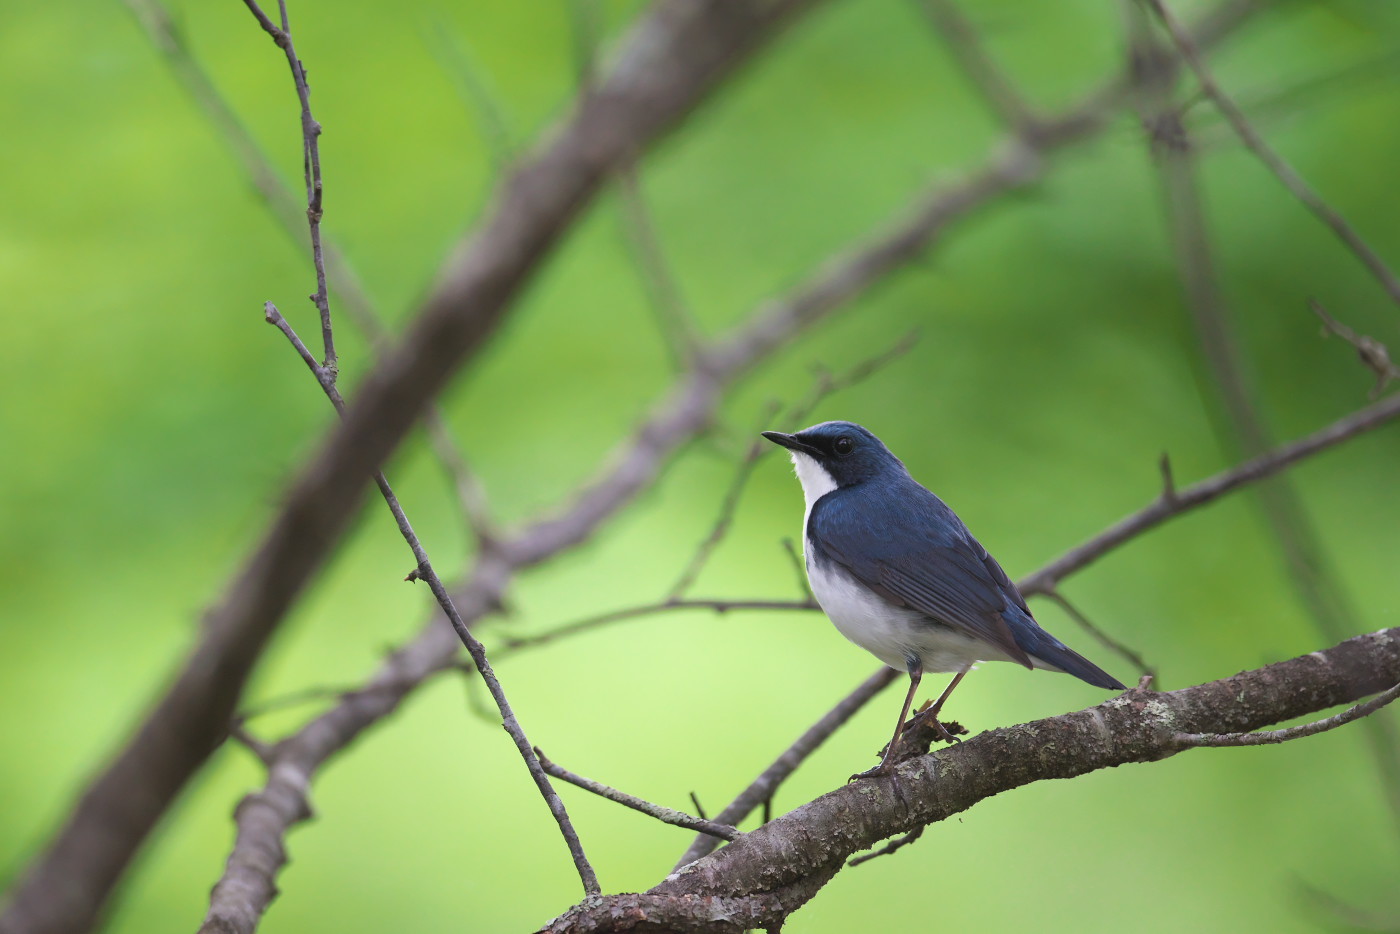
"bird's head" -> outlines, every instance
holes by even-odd
[[[815,425],[792,434],[773,431],[761,432],[766,439],[789,449],[800,480],[813,501],[825,492],[896,473],[901,475],[906,471],[903,465],[874,434],[858,424],[844,421],[830,421]]]

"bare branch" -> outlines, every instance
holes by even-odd
[[[883,856],[892,854],[900,849],[917,841],[925,831],[926,826],[920,826],[890,841],[878,849],[872,852],[852,857],[847,863],[847,867],[853,867]]]
[[[300,244],[299,233],[308,220],[305,208],[298,206],[296,196],[285,186],[278,172],[193,55],[186,41],[159,0],[125,0],[147,35],[177,75],[179,82],[222,136],[226,145],[236,154],[252,184],[282,228]],[[450,478],[469,526],[479,543],[488,547],[495,531],[483,488],[454,444],[441,413],[435,405],[426,412],[424,422],[430,446]],[[372,301],[351,265],[330,237],[320,230],[322,249],[320,269],[351,321],[381,353],[388,346],[389,335]],[[497,153],[505,166],[509,152]],[[488,143],[494,143],[488,132]]]
[[[994,113],[1010,127],[1031,130],[1039,121],[1033,110],[987,54],[976,31],[959,10],[954,0],[918,0],[920,7],[933,26],[942,36],[949,51],[974,88]]]
[[[323,127],[313,116],[310,104],[310,91],[304,68],[296,52],[289,24],[285,0],[279,0],[281,27],[274,26],[254,0],[244,0],[245,4],[286,57],[293,77],[301,107],[301,121],[305,159],[304,166],[307,205],[306,212],[318,289],[312,297],[320,316],[324,355],[321,365],[333,384],[338,370],[338,362],[335,350],[320,228],[323,212],[323,192],[319,148],[319,139]]]
[[[1273,475],[1304,459],[1333,447],[1353,437],[1380,427],[1400,415],[1400,397],[1393,396],[1355,412],[1299,440],[1282,445],[1267,453],[1180,490],[1173,501],[1157,500],[1120,520],[1114,525],[1019,581],[1018,588],[1026,595],[1050,593],[1058,582],[1132,539],[1172,518],[1209,503],[1224,495]]]
[[[650,802],[574,773],[551,761],[536,747],[535,752],[546,772],[552,776],[666,823],[696,831],[729,841],[734,840],[743,835],[737,828],[694,816]]]
[[[1135,650],[1110,636],[1090,620],[1058,590],[1052,590],[1044,594],[1059,606],[1083,629],[1104,646],[1125,659],[1137,669],[1141,675],[1154,680],[1158,678],[1157,668],[1151,665]]]
[[[471,632],[432,566],[428,553],[417,536],[383,472],[375,471],[374,480],[391,512],[402,536],[417,560],[417,576],[428,584],[440,607],[471,656],[498,709],[503,724],[525,762],[527,769],[550,810],[564,838],[586,893],[592,895],[601,891],[595,872],[587,858],[564,805],[550,783],[492,668],[483,645]],[[318,366],[294,331],[272,303],[266,303],[266,319],[284,333],[316,376],[326,395],[338,413],[344,413],[345,403],[337,388],[330,367]],[[224,932],[226,904],[214,898],[202,929],[212,934]],[[236,916],[243,910],[241,904],[231,913]]]
[[[728,805],[714,818],[719,822],[734,825],[740,824],[755,808],[771,801],[779,786],[829,737],[898,676],[893,669],[881,667],[807,730]],[[711,837],[699,834],[679,860],[674,871],[712,852],[716,845]]]
[[[833,376],[823,368],[807,396],[784,412],[775,404],[768,406],[759,428],[753,430],[756,440],[751,441],[722,500],[718,516],[710,531],[668,592],[668,599],[677,600],[690,588],[732,524],[739,500],[759,460],[773,449],[772,445],[756,438],[760,429],[777,419],[779,424],[790,424],[796,427],[828,396],[862,382],[887,365],[907,353],[917,341],[917,332],[912,330],[888,349],[857,364],[840,376]]]
[[[1342,216],[1314,191],[1288,163],[1263,140],[1240,110],[1215,80],[1195,42],[1163,0],[1143,0],[1165,26],[1182,57],[1196,77],[1202,89],[1212,100],[1242,141],[1297,199],[1318,217],[1366,267],[1395,302],[1400,303],[1400,281],[1382,259]]]
[[[1186,747],[1232,747],[1276,744],[1329,731],[1369,715],[1400,697],[1400,682],[1395,686],[1364,703],[1356,705],[1336,715],[1293,727],[1271,731],[1239,733],[1176,733],[1172,740]]]
[[[738,912],[704,925],[679,926],[681,930],[702,930],[710,934],[738,934],[746,929],[776,926],[811,897],[850,856],[883,840],[955,816],[985,799],[1039,780],[1069,778],[1132,762],[1153,762],[1184,751],[1175,738],[1181,733],[1246,731],[1355,700],[1400,681],[1400,628],[1354,637],[1334,647],[1224,679],[1168,693],[1133,690],[1088,709],[979,734],[957,745],[903,763],[889,777],[845,785],[757,828],[713,855],[676,871],[646,893],[589,900],[544,929],[559,934],[628,930],[622,912],[628,899],[652,899],[660,907],[678,902],[705,903],[712,899]]]
[[[1153,152],[1162,180],[1171,238],[1188,307],[1210,375],[1218,392],[1224,419],[1213,419],[1223,448],[1250,456],[1261,455],[1273,445],[1272,436],[1262,416],[1229,308],[1216,272],[1208,223],[1186,127],[1178,124],[1174,133],[1154,140]],[[1357,616],[1335,572],[1330,569],[1317,531],[1291,478],[1280,475],[1258,485],[1259,497],[1291,582],[1318,631],[1332,641],[1358,629]],[[1365,723],[1394,820],[1400,823],[1400,744],[1380,720]],[[1169,108],[1149,116],[1149,122],[1159,125],[1176,119]],[[1165,22],[1171,17],[1159,0],[1149,0]],[[1159,99],[1152,104],[1159,109],[1166,88],[1155,88]],[[1194,55],[1194,50],[1177,45],[1184,55]],[[1207,83],[1207,74],[1202,86],[1220,102]],[[1144,34],[1138,41],[1151,42]]]
[[[1400,379],[1400,367],[1393,365],[1386,345],[1368,335],[1361,335],[1336,320],[1315,300],[1309,300],[1310,309],[1322,320],[1327,331],[1338,336],[1355,348],[1361,362],[1376,375],[1376,382],[1370,393],[1370,399],[1378,398],[1392,380]]]
[[[614,623],[672,611],[705,610],[720,614],[736,611],[811,611],[821,609],[814,601],[689,599],[669,598],[656,603],[635,606],[599,614],[554,627],[533,635],[523,636],[507,636],[502,640],[505,650],[501,655],[555,641],[559,639]]]
[[[618,188],[625,239],[646,291],[660,331],[677,369],[690,364],[699,350],[699,333],[693,314],[668,263],[642,190],[638,166],[634,162],[618,172]]]

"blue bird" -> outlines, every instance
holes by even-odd
[[[1033,668],[1064,672],[1100,688],[1123,690],[1125,686],[1038,626],[1018,589],[950,507],[911,477],[903,463],[870,431],[852,422],[830,421],[790,434],[765,430],[763,437],[789,450],[805,497],[804,546],[806,570],[813,594],[838,631],[890,667],[907,671],[911,684],[892,738],[879,765],[852,778],[888,773],[923,672],[956,672],[955,677],[924,716],[943,739],[954,740],[937,718],[949,694],[978,661],[1009,661]]]

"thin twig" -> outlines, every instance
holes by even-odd
[[[511,164],[515,148],[507,116],[490,84],[461,39],[441,17],[434,17],[433,21],[424,27],[424,35],[442,67],[450,76],[463,101],[474,116],[478,131],[489,154],[494,175],[498,178],[506,174]]]
[[[637,163],[630,163],[618,172],[618,189],[625,240],[657,321],[657,325],[677,370],[683,369],[693,361],[700,347],[699,330],[693,314],[662,248],[654,220],[643,193]]]
[[[813,385],[805,397],[784,411],[777,404],[769,404],[762,425],[772,424],[772,419],[795,428],[824,400],[833,394],[859,384],[912,349],[918,338],[917,330],[907,333],[887,349],[856,364],[840,375],[834,375],[820,367]],[[693,584],[732,524],[741,496],[759,460],[776,449],[769,443],[757,437],[760,430],[754,429],[755,440],[751,441],[722,500],[719,513],[709,532],[668,592],[668,599],[679,599]]]
[[[793,539],[785,536],[780,542],[793,568],[800,593],[804,594],[804,599],[809,602],[814,602],[815,598],[811,591],[803,559]]]
[[[1369,395],[1372,400],[1380,396],[1391,381],[1400,379],[1400,368],[1393,364],[1386,345],[1368,335],[1362,335],[1333,318],[1316,299],[1310,299],[1309,304],[1311,309],[1322,321],[1327,331],[1340,337],[1355,349],[1360,360],[1376,376],[1376,382]]]
[[[1353,706],[1338,714],[1312,722],[1278,730],[1237,733],[1175,733],[1172,741],[1184,747],[1234,747],[1276,744],[1329,731],[1370,715],[1400,697],[1400,683],[1366,702]]]
[[[256,737],[243,725],[241,723],[230,726],[229,737],[247,748],[265,765],[270,765],[274,756],[274,747]]]
[[[1060,592],[1057,588],[1044,595],[1061,607],[1078,625],[1104,646],[1125,659],[1139,671],[1141,675],[1157,680],[1158,676],[1157,668],[1151,665],[1135,650],[1114,638],[1097,626]]]
[[[743,835],[733,826],[722,824],[659,805],[574,773],[550,761],[537,746],[535,752],[543,768],[549,775],[584,789],[604,798],[669,824],[700,832],[723,840],[732,841]]]
[[[668,612],[690,610],[705,610],[721,614],[737,611],[813,611],[821,608],[813,601],[686,599],[677,598],[606,612],[557,626],[533,635],[503,637],[504,650],[499,655],[504,656],[515,651],[552,642],[562,638],[617,622]]]
[[[187,41],[159,0],[125,0],[150,40],[177,75],[180,86],[188,92],[238,158],[258,194],[281,227],[301,247],[300,232],[308,216],[271,162],[194,56]],[[450,480],[471,532],[481,547],[489,547],[496,531],[482,486],[453,442],[440,409],[433,404],[423,418],[429,444]],[[324,274],[349,319],[381,354],[390,347],[390,335],[367,291],[344,254],[324,230],[320,230]],[[488,148],[495,143],[487,132]]]
[[[325,373],[318,375],[318,380],[327,379],[334,383],[339,367],[334,344],[320,226],[323,214],[323,191],[319,147],[322,126],[313,116],[310,103],[310,91],[304,67],[296,52],[290,28],[285,0],[279,0],[281,27],[275,26],[254,0],[244,0],[245,4],[287,58],[299,99],[304,152],[304,171],[307,205],[306,212],[318,290],[311,297],[319,312],[324,353],[321,365]]]
[[[1151,106],[1160,112],[1147,115],[1150,123],[1175,122],[1175,132],[1154,139],[1153,153],[1162,181],[1167,220],[1186,303],[1221,407],[1211,413],[1222,446],[1227,452],[1259,457],[1275,445],[1260,408],[1231,313],[1216,270],[1209,228],[1188,132],[1162,102],[1167,88],[1157,85]],[[1317,529],[1290,477],[1278,476],[1257,485],[1258,496],[1287,571],[1287,577],[1319,632],[1333,641],[1356,629],[1358,617],[1336,573],[1331,569]],[[1368,719],[1363,730],[1371,744],[1393,818],[1400,826],[1400,744],[1386,721]],[[1202,66],[1196,69],[1204,88],[1218,103],[1228,118],[1238,113],[1210,82]],[[1160,0],[1148,0],[1170,29],[1174,25]],[[1178,45],[1178,50],[1190,60],[1195,51]],[[1136,42],[1152,43],[1142,28]]]
[[[588,860],[563,803],[549,781],[492,668],[484,647],[468,628],[450,595],[433,568],[427,552],[418,538],[383,472],[376,471],[374,480],[390,510],[401,533],[416,558],[418,577],[427,583],[442,610],[471,656],[498,709],[504,726],[520,753],[532,778],[550,810],[568,847],[586,894],[593,895],[601,891],[595,872]],[[272,302],[265,305],[266,319],[282,331],[314,374],[337,412],[344,414],[345,403],[334,383],[324,372]]]
[[[490,509],[488,496],[479,476],[472,468],[460,446],[452,436],[451,430],[439,407],[434,404],[427,412],[424,419],[424,428],[431,447],[453,489],[460,513],[480,550],[494,547],[501,535]]]
[[[1202,89],[1214,102],[1246,147],[1252,151],[1292,194],[1319,218],[1368,269],[1395,302],[1400,303],[1400,281],[1383,260],[1341,215],[1314,191],[1288,163],[1263,140],[1241,111],[1215,80],[1195,42],[1163,0],[1143,0],[1164,24],[1180,54],[1194,74]]]
[[[898,674],[893,669],[881,667],[809,728],[714,818],[721,823],[737,825],[766,801],[771,801],[779,786],[829,737],[881,691],[894,681]],[[713,851],[716,845],[711,837],[699,834],[674,867],[673,872]]]
[[[727,533],[737,509],[738,502],[759,460],[764,452],[760,441],[750,441],[722,499],[718,515],[709,532],[696,549],[689,561],[667,592],[667,600],[679,600],[692,586],[714,551]],[[771,402],[766,405],[760,420],[760,427],[753,430],[754,436],[776,416],[781,407],[777,402]]]
[[[1039,122],[1034,111],[986,52],[976,31],[961,12],[953,0],[918,0],[920,7],[932,25],[941,35],[948,50],[973,87],[996,115],[1010,127],[1023,129],[1032,128]]]
[[[1058,582],[1089,565],[1126,542],[1171,519],[1207,504],[1224,495],[1274,475],[1300,461],[1381,426],[1400,416],[1400,396],[1392,396],[1350,414],[1311,434],[1184,488],[1169,503],[1159,497],[1143,508],[1126,516],[1102,532],[1017,582],[1023,595],[1048,594]]]
[[[906,833],[889,841],[883,846],[872,852],[852,857],[847,862],[847,867],[853,867],[885,855],[891,854],[904,847],[917,841],[922,835],[926,829],[926,825],[921,825]]]

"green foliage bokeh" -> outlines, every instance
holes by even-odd
[[[308,250],[278,227],[231,154],[120,3],[13,6],[0,39],[5,171],[0,174],[0,434],[5,452],[0,503],[0,881],[10,882],[159,690],[331,419],[330,408],[282,338],[262,323],[262,301],[274,299],[309,339],[314,330]],[[1185,483],[1229,464],[1211,428],[1212,395],[1181,303],[1142,130],[1126,116],[1089,145],[1056,155],[1045,182],[958,225],[933,251],[799,341],[730,396],[714,437],[687,448],[657,486],[589,543],[521,579],[487,640],[661,597],[704,534],[766,401],[804,396],[814,361],[838,370],[885,349],[912,326],[922,337],[911,353],[816,413],[866,423],[959,512],[1014,576],[1030,571],[1156,495],[1162,451]],[[1004,794],[928,832],[917,846],[841,875],[786,928],[798,933],[1033,928],[1046,931],[1313,930],[1304,882],[1362,906],[1392,909],[1397,833],[1360,731],[1352,728],[1283,747],[1202,752]],[[723,89],[645,161],[642,182],[669,260],[703,330],[717,334],[902,206],[923,184],[977,164],[1001,134],[912,3],[877,0],[826,5]],[[325,136],[326,231],[343,246],[391,325],[406,324],[449,247],[488,205],[494,159],[442,37],[450,36],[505,113],[514,146],[524,147],[566,109],[575,81],[565,3],[294,3],[291,14]],[[558,836],[500,728],[470,712],[461,679],[442,677],[330,765],[313,787],[317,820],[296,830],[266,931],[528,930],[577,900],[578,884]],[[669,615],[625,624],[505,659],[498,670],[529,735],[560,763],[653,800],[684,808],[691,790],[714,811],[875,665],[812,614]],[[596,203],[443,403],[502,520],[516,523],[562,501],[641,417],[671,376],[611,192]],[[1192,110],[1220,270],[1265,415],[1280,439],[1299,436],[1363,404],[1370,379],[1339,340],[1322,340],[1304,301],[1314,295],[1358,331],[1393,338],[1398,313],[1356,262],[1199,105]],[[1245,494],[1173,523],[1068,581],[1064,591],[1099,623],[1159,667],[1169,688],[1211,679],[1326,645],[1299,606],[1255,502]],[[1400,164],[1400,17],[1384,5],[1294,2],[1260,17],[1216,59],[1222,81],[1248,102],[1356,65],[1372,65],[1260,115],[1263,132],[1387,256],[1400,261],[1395,165]],[[250,687],[250,702],[358,682],[428,615],[428,594],[401,582],[413,559],[376,502],[286,624]],[[1363,631],[1396,624],[1396,433],[1384,430],[1298,468],[1296,479]],[[260,777],[244,749],[223,748],[154,836],[116,902],[107,929],[123,934],[195,927],[232,841],[231,807]],[[1120,66],[1121,15],[1097,2],[997,3],[966,4],[998,59],[1038,106],[1064,107]],[[201,62],[294,186],[300,166],[296,103],[284,60],[238,2],[173,9]],[[697,595],[783,598],[797,595],[780,539],[797,532],[800,493],[779,456],[761,464]],[[608,892],[654,884],[689,837],[568,788],[563,791]],[[1102,693],[1070,679],[992,664],[960,687],[952,715],[979,730],[1101,701]],[[441,473],[416,436],[389,467],[407,509],[439,569],[463,568],[470,549]],[[893,691],[862,713],[781,790],[775,808],[786,811],[870,764],[896,709]],[[1051,605],[1036,606],[1043,623],[1128,682],[1133,674]],[[343,319],[338,331],[348,396],[373,355]],[[315,702],[258,719],[254,731],[274,739],[316,710]],[[605,12],[615,38],[638,5],[613,2]]]

